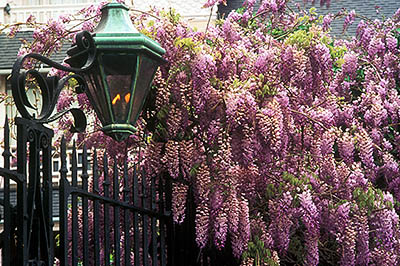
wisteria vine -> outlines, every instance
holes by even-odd
[[[137,160],[136,154],[140,151],[141,162],[151,175],[167,174],[174,179],[182,179],[187,182],[175,184],[173,210],[175,223],[184,221],[188,185],[193,189],[196,208],[196,241],[199,247],[223,249],[229,237],[234,256],[245,265],[270,265],[282,263],[360,265],[400,265],[400,233],[399,229],[400,173],[399,167],[400,151],[400,9],[390,18],[383,20],[362,20],[357,29],[357,36],[348,40],[333,39],[329,34],[329,25],[333,19],[344,17],[344,29],[354,22],[355,12],[342,11],[340,15],[318,16],[314,11],[297,13],[288,8],[288,0],[262,0],[257,11],[254,7],[257,0],[246,0],[241,11],[234,11],[204,32],[194,30],[172,10],[154,10],[131,17],[139,30],[159,42],[167,51],[164,57],[168,62],[160,68],[153,83],[153,91],[139,122],[139,132],[123,144],[106,140],[95,119],[88,132],[78,136],[77,144],[86,143],[87,147],[101,146],[122,159],[128,151],[132,162]],[[35,25],[34,41],[25,45],[21,52],[59,50],[60,41],[73,37],[75,30],[67,30],[73,16],[65,16],[44,26]],[[98,8],[90,7],[80,12],[85,17],[98,18]],[[91,19],[74,28],[92,30],[97,19]],[[78,104],[89,113],[94,114],[84,97],[80,96]],[[60,106],[71,105],[72,91],[63,96]],[[59,130],[66,134],[70,122],[66,119],[61,121]],[[205,6],[225,3],[220,0],[208,0]]]

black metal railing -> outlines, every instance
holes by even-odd
[[[126,158],[121,164],[114,158],[109,158],[104,151],[93,151],[89,156],[87,149],[83,146],[82,165],[78,167],[77,149],[73,144],[71,158],[67,164],[67,145],[65,139],[61,141],[60,153],[61,165],[59,178],[52,176],[52,168],[51,141],[53,134],[51,130],[37,123],[21,118],[17,118],[17,170],[10,170],[11,160],[9,125],[6,120],[4,131],[4,148],[3,155],[4,167],[0,169],[0,176],[3,180],[3,195],[0,204],[3,209],[3,230],[0,235],[1,265],[53,265],[57,260],[59,265],[153,265],[174,265],[174,253],[167,248],[173,246],[171,210],[171,179],[163,176],[157,177],[148,177],[138,164],[128,166]],[[59,215],[53,213],[53,204],[58,204]],[[11,185],[16,193],[16,199],[11,200]],[[54,215],[59,217],[58,231],[54,219]],[[58,201],[54,202],[54,193],[59,192]],[[99,152],[103,153],[102,158],[98,159]],[[91,163],[90,175],[87,173]]]
[[[67,179],[66,144],[64,139],[61,144],[60,213],[60,258],[61,265],[107,265],[167,265],[168,255],[166,251],[167,235],[167,226],[171,217],[170,203],[168,203],[170,191],[170,179],[147,177],[145,173],[139,166],[135,165],[129,169],[126,159],[120,172],[117,160],[110,166],[108,155],[104,154],[100,168],[97,151],[93,151],[91,185],[89,186],[87,147],[83,147],[83,159],[80,183],[78,180],[77,155],[75,144],[72,149],[71,172],[71,183]],[[71,205],[68,207],[68,197],[71,197]]]

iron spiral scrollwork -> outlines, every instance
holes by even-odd
[[[83,132],[86,126],[86,117],[81,109],[76,108],[72,108],[53,114],[62,89],[73,79],[77,82],[76,93],[82,93],[87,89],[87,84],[82,74],[94,64],[96,56],[96,51],[93,38],[89,32],[84,31],[77,34],[75,40],[75,44],[71,47],[67,53],[72,57],[68,60],[74,60],[74,57],[79,59],[81,68],[74,68],[57,63],[48,58],[36,53],[31,53],[18,57],[14,64],[11,77],[12,93],[17,108],[22,117],[28,119],[35,121],[42,124],[54,121],[69,112],[73,115],[74,121],[74,126],[70,129],[74,132]],[[38,116],[31,114],[27,109],[36,109],[29,100],[26,89],[28,79],[35,79],[37,87],[41,91],[42,105]],[[45,76],[36,69],[32,69],[26,70],[24,66],[27,61],[32,59],[62,71],[74,73],[62,78],[55,76]]]

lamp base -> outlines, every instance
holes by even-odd
[[[126,139],[131,135],[135,133],[137,130],[135,127],[129,124],[112,124],[106,126],[102,128],[102,131],[107,135],[111,137],[115,140],[120,142]]]

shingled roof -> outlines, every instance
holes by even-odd
[[[330,13],[336,14],[345,8],[349,11],[354,9],[356,13],[372,19],[382,19],[382,17],[391,17],[400,7],[400,0],[331,0],[329,7],[319,5],[320,1],[314,1],[310,0],[306,1],[300,0],[294,0],[291,5],[294,10],[295,8],[293,2],[299,4],[302,8],[307,10],[314,6],[317,10],[316,13],[323,15]],[[344,36],[342,34],[344,19],[332,22],[332,27],[331,34],[340,38],[348,36],[355,36],[357,26],[360,19],[357,19],[349,28]],[[240,8],[245,0],[227,0],[227,6],[223,5],[219,5],[217,13],[226,15],[232,10]],[[259,5],[259,1],[257,1],[256,10]],[[376,12],[378,6],[379,8],[379,13]]]
[[[317,10],[317,13],[323,15],[330,13],[335,14],[339,12],[345,7],[348,11],[355,10],[357,14],[368,18],[373,20],[376,19],[389,18],[393,16],[396,11],[400,8],[400,0],[362,0],[364,1],[356,0],[330,0],[330,7],[325,6],[321,6],[318,4],[314,5]],[[331,34],[338,37],[342,37],[343,26],[344,20],[333,21],[331,26],[332,28]],[[356,18],[355,22],[350,26],[345,34],[349,36],[354,36],[356,33],[357,26],[361,19]],[[304,5],[305,9],[308,9],[312,7],[312,1],[308,1],[308,4]],[[319,0],[314,2],[319,3]]]
[[[22,31],[17,33],[15,37],[10,38],[5,34],[0,34],[0,70],[11,70],[16,59],[19,50],[22,44],[22,41],[25,40],[32,41],[33,39],[32,35],[33,31]],[[51,56],[51,59],[61,64],[66,56],[66,51],[71,45],[65,44],[59,52]]]

